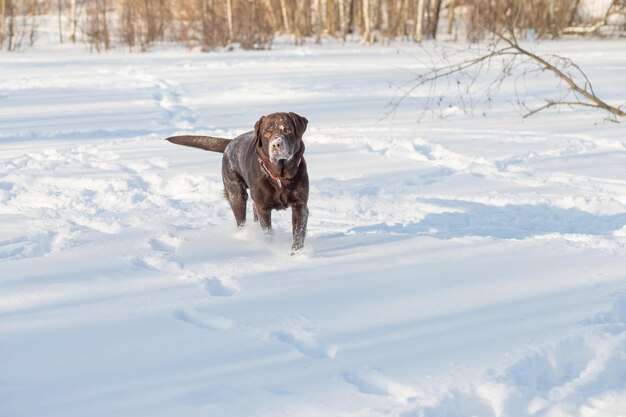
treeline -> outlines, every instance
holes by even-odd
[[[520,31],[532,31],[536,37],[557,37],[564,33],[586,33],[586,28],[600,27],[615,15],[624,15],[626,0],[612,0],[609,9],[593,19],[581,12],[581,4],[586,0],[0,0],[0,49],[16,50],[36,42],[38,29],[43,17],[56,20],[59,42],[87,42],[93,50],[100,51],[123,45],[129,49],[145,51],[157,43],[179,43],[206,51],[238,44],[245,49],[267,49],[276,35],[291,35],[299,45],[308,39],[320,43],[326,36],[342,40],[357,37],[368,43],[383,42],[399,38],[417,41],[437,38],[442,32],[454,38],[467,38],[473,41],[481,39],[489,31],[498,31],[505,27],[513,27]]]

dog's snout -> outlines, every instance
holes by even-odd
[[[281,137],[279,137],[270,142],[269,147],[270,158],[274,162],[280,159],[284,159],[289,157],[289,153],[290,149],[289,144]]]

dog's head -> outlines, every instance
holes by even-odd
[[[287,165],[298,163],[304,151],[304,146],[302,138],[308,123],[307,119],[292,112],[286,113],[280,112],[261,117],[255,125],[257,152],[261,158],[266,160],[282,169]]]

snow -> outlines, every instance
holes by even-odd
[[[389,47],[352,45],[294,46],[278,42],[272,51],[199,54],[171,48],[140,55],[113,51],[99,56],[65,45],[0,56],[0,416],[435,416],[626,416],[626,129],[594,111],[561,109],[522,119],[513,90],[505,89],[489,110],[468,119],[458,108],[448,111],[446,119],[419,117],[428,92],[417,92],[388,117],[384,117],[398,90],[435,50],[398,42]],[[238,232],[221,188],[220,155],[172,145],[162,139],[181,132],[232,137],[250,129],[262,114],[289,110],[309,118],[305,154],[311,180],[310,215],[305,253],[290,257],[290,212],[274,213],[275,235],[269,241],[254,223]],[[617,105],[626,95],[624,41],[575,41],[544,42],[537,50],[568,55],[587,72],[598,95]],[[528,80],[530,100],[540,103],[556,84],[547,73]]]

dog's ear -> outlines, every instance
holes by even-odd
[[[301,139],[303,135],[306,130],[308,124],[308,120],[304,117],[292,112],[290,112],[289,115],[293,122],[296,136],[297,137]]]
[[[261,127],[264,116],[260,116],[262,117],[256,122],[254,127],[257,147],[262,148],[262,138]]]

